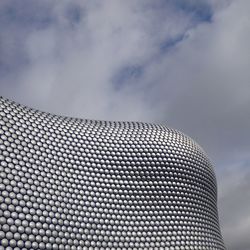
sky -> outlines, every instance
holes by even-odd
[[[178,129],[196,140],[206,151],[214,165],[218,183],[218,204],[222,233],[228,250],[250,250],[250,61],[250,0],[244,0],[87,0],[45,0],[41,1],[23,0],[0,0],[0,95],[22,104],[44,111],[67,116],[103,120],[123,120],[163,123],[170,127]]]

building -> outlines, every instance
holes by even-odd
[[[217,192],[216,181],[212,166],[204,152],[193,140],[179,132],[161,125],[132,122],[114,122],[74,119],[50,114],[31,109],[0,97],[0,243],[0,249],[170,249],[179,250],[183,249],[214,250],[225,249],[223,243],[220,231],[217,212]]]

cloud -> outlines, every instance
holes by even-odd
[[[163,122],[186,133],[198,141],[208,153],[215,165],[218,177],[222,230],[230,250],[241,250],[250,249],[250,243],[247,236],[249,229],[249,206],[248,201],[249,180],[244,176],[249,176],[250,148],[249,130],[250,126],[249,68],[250,40],[249,30],[250,24],[249,14],[250,2],[242,0],[189,0],[185,1],[173,0],[136,0],[76,1],[72,2],[64,0],[35,2],[27,0],[21,2],[3,0],[0,4],[0,94],[23,104],[54,113],[85,118],[112,120],[135,120],[155,122]]]
[[[13,88],[2,86],[4,94],[13,98],[20,102],[37,107],[44,110],[62,114],[101,119],[150,120],[155,112],[151,105],[145,101],[146,94],[144,80],[144,70],[161,56],[162,51],[174,46],[188,29],[197,24],[197,19],[193,13],[200,12],[195,10],[191,11],[193,3],[183,5],[170,1],[125,1],[76,1],[72,3],[67,1],[43,2],[38,5],[32,1],[25,0],[27,8],[16,1],[3,1],[1,11],[5,27],[2,34],[6,41],[1,50],[3,55],[2,69],[7,68],[8,74],[4,74],[6,85],[14,84]],[[127,104],[131,102],[131,110]],[[10,33],[9,29],[10,25],[12,29]]]
[[[237,250],[248,250],[250,245],[249,233],[250,231],[250,192],[249,194],[250,187],[249,177],[250,178],[249,162],[245,166],[243,164],[239,166],[231,166],[225,171],[223,171],[223,178],[222,175],[219,179],[220,185],[219,199],[220,217],[221,225],[223,229],[224,235],[224,239],[228,246],[228,249]]]
[[[249,25],[249,19],[247,10],[250,6],[243,1],[235,1],[228,7],[220,11],[214,15],[212,23],[204,23],[190,30],[186,34],[187,38],[181,43],[177,47],[171,54],[163,58],[162,62],[157,66],[155,71],[159,82],[165,83],[160,88],[156,87],[156,96],[163,95],[169,91],[172,97],[165,110],[170,124],[182,130],[196,138],[212,155],[216,156],[216,160],[221,163],[221,160],[225,161],[227,154],[231,154],[231,160],[239,157],[239,153],[243,155],[248,154],[249,148],[249,140],[248,133],[250,126],[250,113],[249,109],[250,101],[249,94],[249,85],[250,73],[248,69],[250,61],[248,56],[250,51],[250,37],[247,32]],[[163,96],[159,100],[164,100]],[[160,106],[164,107],[164,102]]]

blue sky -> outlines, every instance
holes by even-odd
[[[249,16],[250,1],[242,0],[130,0],[126,1],[120,0],[77,0],[73,2],[68,0],[42,1],[22,0],[1,0],[0,5],[0,94],[12,100],[41,110],[63,115],[94,119],[115,120],[130,120],[162,123],[182,131],[196,140],[206,151],[214,164],[218,179],[220,220],[224,238],[229,250],[250,250],[249,234],[250,230],[250,152],[250,94],[250,58],[250,20]]]

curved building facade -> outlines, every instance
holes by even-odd
[[[161,125],[132,122],[113,122],[76,119],[53,115],[28,108],[0,97],[0,249],[124,249],[215,250],[224,249],[218,221],[217,208],[217,193],[216,180],[211,164],[203,151],[193,140],[179,132]]]

